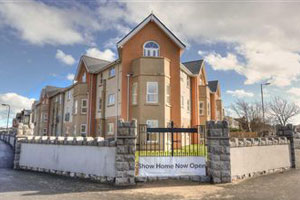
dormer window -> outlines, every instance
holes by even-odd
[[[144,46],[144,56],[150,57],[150,56],[154,57],[158,57],[160,52],[159,51],[160,47],[159,46],[156,42],[152,41],[149,41],[145,43]]]

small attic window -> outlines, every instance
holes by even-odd
[[[143,55],[145,56],[152,57],[158,57],[159,55],[159,51],[160,47],[159,46],[156,42],[152,41],[147,41],[144,45],[143,49],[144,53]]]

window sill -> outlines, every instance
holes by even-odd
[[[158,144],[158,141],[146,141],[147,144]]]
[[[116,105],[114,104],[109,104],[111,105],[107,105],[107,107],[112,107]]]
[[[148,102],[143,105],[150,106],[159,106],[161,104],[159,103],[152,103]]]

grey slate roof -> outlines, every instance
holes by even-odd
[[[90,73],[94,73],[100,70],[106,66],[112,62],[110,62],[108,61],[95,58],[84,55],[83,54],[82,59],[85,64],[87,68],[87,71]]]
[[[204,61],[202,60],[194,60],[196,61],[191,61],[183,63],[182,63],[191,73],[196,75],[199,74],[200,71],[202,67]]]
[[[211,91],[212,92],[216,92],[218,87],[218,80],[213,80],[215,81],[208,81],[208,86]]]
[[[49,97],[51,96],[61,89],[63,89],[58,87],[52,86],[46,86],[46,87],[42,89],[41,97],[42,96],[44,96],[45,95]]]

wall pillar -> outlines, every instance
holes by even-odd
[[[123,186],[134,185],[135,183],[135,156],[136,148],[137,126],[137,121],[135,120],[130,121],[132,122],[124,122],[123,120],[119,120],[118,123],[117,139],[116,156],[116,175],[115,184],[118,185]]]
[[[286,126],[278,125],[276,127],[276,132],[277,136],[283,136],[287,137],[287,138],[290,142],[291,161],[291,167],[294,168],[300,167],[300,166],[296,166],[297,161],[296,161],[295,146],[295,132],[294,128],[292,124],[287,124]]]
[[[217,121],[219,122],[211,121],[207,121],[207,145],[208,151],[207,172],[209,177],[210,175],[212,183],[226,183],[231,182],[231,174],[230,153],[230,149],[229,132],[228,121]]]

